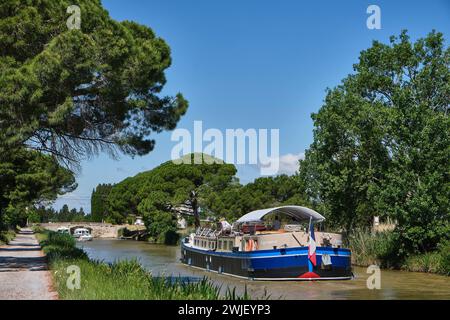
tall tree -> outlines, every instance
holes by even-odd
[[[51,155],[67,168],[77,168],[81,160],[104,150],[115,156],[120,151],[131,156],[148,154],[153,148],[155,143],[152,134],[174,129],[181,116],[186,112],[188,104],[180,93],[173,96],[162,96],[161,92],[166,82],[165,71],[171,64],[170,47],[148,27],[129,21],[119,22],[111,19],[99,0],[80,0],[72,1],[34,0],[26,1],[4,0],[0,5],[0,154],[5,155],[24,152],[25,148]],[[70,16],[66,9],[72,5],[80,6],[81,24],[79,29],[69,29],[66,23]],[[4,200],[0,204],[0,215],[6,210]]]
[[[96,222],[101,222],[106,218],[107,214],[107,202],[108,196],[112,188],[112,184],[99,184],[93,191],[91,197],[91,210],[92,220]]]
[[[2,145],[12,146],[23,145],[52,154],[70,164],[76,164],[79,159],[103,149],[111,151],[118,149],[129,155],[142,155],[152,151],[155,141],[149,138],[150,133],[173,129],[187,108],[187,103],[180,93],[173,97],[159,95],[166,81],[164,72],[171,64],[169,46],[148,27],[129,21],[118,22],[110,18],[107,11],[103,9],[99,0],[75,0],[81,11],[81,29],[67,29],[66,22],[70,15],[66,11],[73,1],[36,0],[25,2],[7,0],[0,3],[0,106],[0,140]]]
[[[389,216],[397,221],[396,232],[404,252],[433,250],[440,240],[449,236],[449,201],[450,195],[448,173],[450,154],[450,122],[448,116],[450,96],[450,49],[445,47],[445,41],[442,34],[434,31],[424,38],[411,43],[405,30],[398,38],[392,37],[389,45],[374,41],[372,47],[362,52],[358,63],[354,65],[355,73],[345,78],[340,86],[329,91],[324,104],[318,113],[313,115],[314,125],[314,140],[300,166],[300,173],[311,199],[319,204],[329,219],[349,231],[356,226],[368,226],[373,215]]]
[[[174,213],[176,208],[189,202],[192,190],[197,193],[198,206],[202,206],[203,197],[224,189],[234,180],[236,169],[234,165],[217,163],[211,164],[204,163],[200,164],[176,164],[172,161],[168,161],[149,171],[143,172],[133,177],[128,178],[113,186],[108,197],[108,220],[117,223],[124,222],[127,215],[132,214],[142,215],[151,235],[164,242],[164,235],[172,235],[176,230],[176,217]],[[186,155],[193,159],[194,155]]]

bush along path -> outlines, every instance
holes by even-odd
[[[189,282],[180,278],[172,277],[154,277],[140,265],[137,260],[126,261],[118,261],[112,264],[90,260],[82,249],[76,247],[74,238],[69,235],[46,231],[37,234],[47,258],[60,299],[91,300],[103,299],[112,300],[170,299],[181,300],[191,299],[204,300],[228,299],[232,300],[251,299],[245,290],[244,295],[238,295],[234,289],[227,288],[223,294],[220,286],[215,285],[205,278],[197,282]],[[76,282],[72,282],[72,289],[67,285],[69,276],[67,270],[74,267],[79,270],[79,287],[75,288]],[[267,295],[260,299],[269,299]]]
[[[28,229],[22,229],[12,241],[7,245],[0,246],[0,300],[20,300],[24,299],[31,300],[52,300],[58,298],[57,292],[53,290],[51,274],[47,266],[46,259],[32,231]]]

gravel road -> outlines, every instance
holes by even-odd
[[[52,287],[52,281],[50,271],[48,271],[47,264],[43,253],[36,239],[31,230],[26,229],[22,229],[13,241],[8,245],[0,246],[0,300],[53,300],[58,298],[57,294]]]

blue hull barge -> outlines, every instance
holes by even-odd
[[[340,234],[314,231],[314,223],[323,221],[324,217],[315,211],[308,208],[297,206],[284,206],[273,208],[253,211],[243,216],[234,223],[232,230],[223,230],[201,229],[185,238],[181,246],[181,262],[190,266],[210,271],[246,279],[259,280],[346,280],[352,278],[351,261],[351,250],[342,247],[342,238]],[[280,220],[287,222],[282,228]]]

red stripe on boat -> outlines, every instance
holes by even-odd
[[[321,277],[317,274],[313,272],[307,272],[299,276],[297,277],[299,278],[319,278]]]

